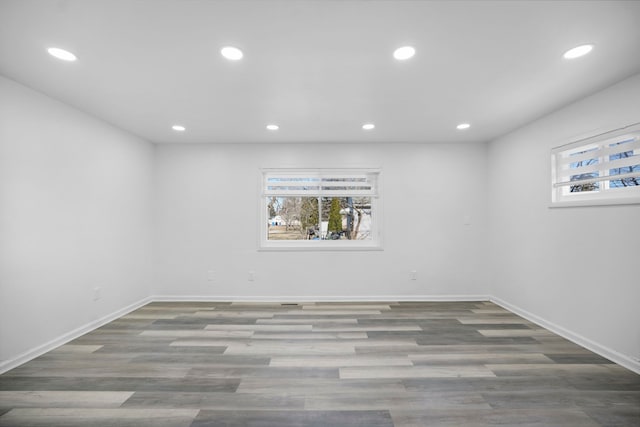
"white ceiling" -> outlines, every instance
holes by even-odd
[[[154,142],[363,142],[372,141],[425,142],[489,141],[556,109],[640,71],[640,1],[331,1],[67,0],[0,0],[0,73]],[[569,62],[561,57],[565,50],[586,43],[596,44],[592,54]],[[62,62],[46,54],[46,48],[53,46],[69,49],[79,57],[75,63]],[[244,60],[230,63],[219,54],[220,47],[234,45],[244,50]],[[402,63],[392,58],[394,48],[413,44],[417,56]],[[454,128],[461,121],[473,124],[466,132]],[[181,134],[170,129],[176,122],[188,128]],[[374,131],[361,130],[365,121],[377,124]],[[267,123],[279,123],[280,131],[266,131]]]

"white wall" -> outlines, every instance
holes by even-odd
[[[0,369],[60,337],[149,296],[150,292],[150,232],[153,148],[151,144],[7,79],[0,77]],[[101,299],[94,301],[94,287],[101,287]]]
[[[640,121],[640,74],[560,110],[489,144],[489,248],[492,255],[492,269],[490,273],[491,293],[514,308],[526,311],[594,349],[640,371],[640,288],[640,272],[638,253],[640,238],[640,205],[562,208],[550,209],[550,148],[586,135]]]
[[[218,298],[269,299],[394,298],[405,297],[485,295],[486,187],[486,148],[484,144],[397,144],[246,144],[242,145],[216,144],[159,145],[156,149],[157,226],[156,231],[155,294],[165,296],[201,296]],[[258,252],[260,169],[270,167],[333,167],[381,167],[384,220],[384,250],[379,252]],[[207,270],[215,270],[215,281],[207,281]],[[255,271],[255,281],[248,281],[248,270]],[[410,280],[410,270],[417,270],[417,281]],[[464,225],[464,218],[471,216],[471,225]]]

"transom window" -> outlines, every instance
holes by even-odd
[[[262,209],[261,248],[284,249],[300,248],[317,249],[341,249],[380,248],[379,169],[269,169],[262,172]]]
[[[552,150],[552,203],[560,205],[580,205],[605,204],[640,203],[640,123],[622,129],[562,146]]]

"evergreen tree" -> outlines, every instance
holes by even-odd
[[[329,215],[328,226],[328,232],[342,232],[342,218],[340,212],[341,207],[339,198],[332,198],[330,211]]]

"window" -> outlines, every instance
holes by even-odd
[[[381,245],[380,233],[379,184],[379,170],[371,169],[328,170],[322,169],[269,169],[262,172],[261,218],[261,247],[267,249],[380,249]]]
[[[640,203],[640,122],[621,129],[561,146],[552,150],[552,204],[560,206],[610,204]]]

